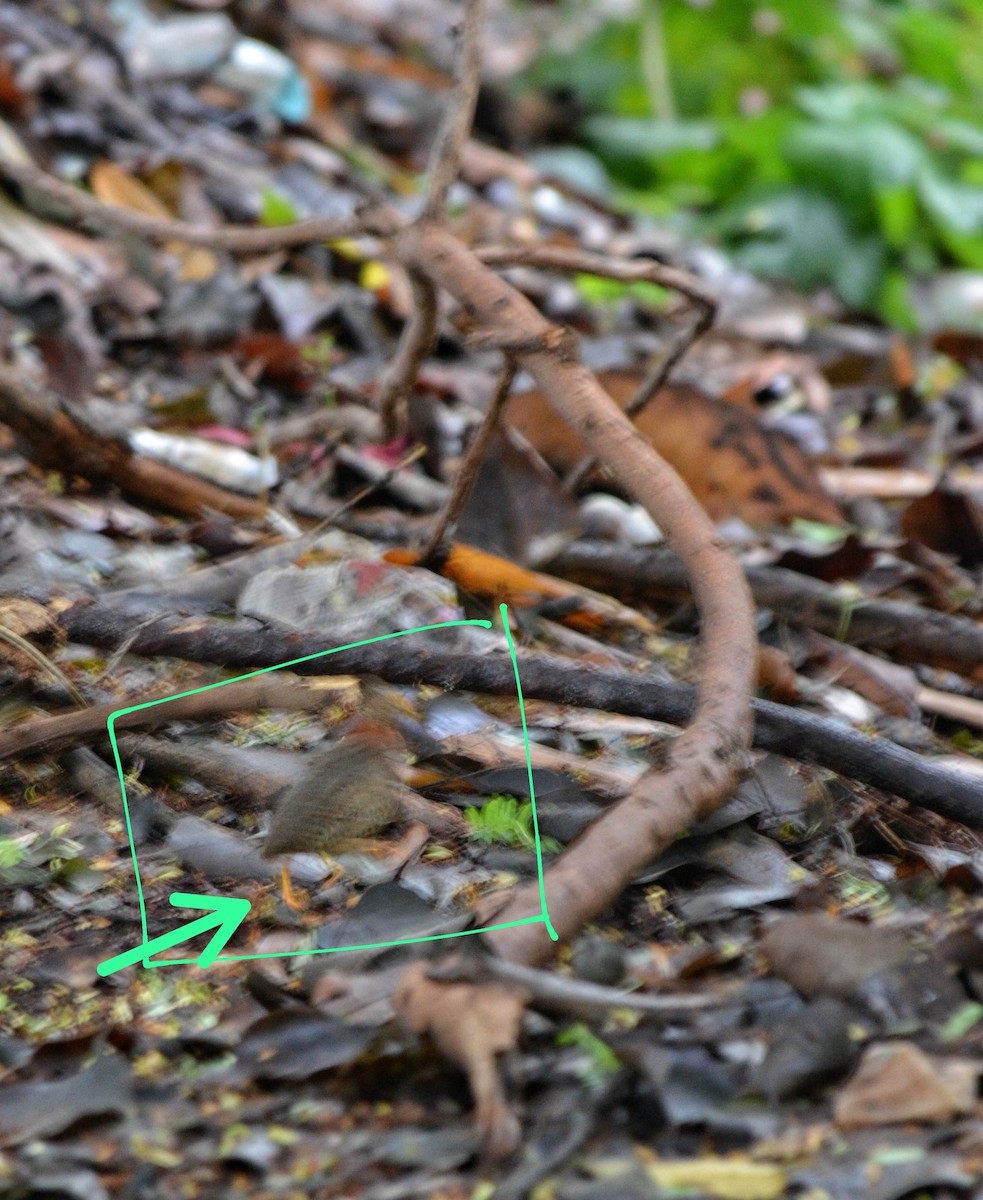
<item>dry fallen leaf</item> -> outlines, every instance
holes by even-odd
[[[436,982],[425,975],[426,964],[416,964],[405,973],[395,998],[395,1007],[404,1023],[416,1034],[428,1034],[443,1055],[460,1066],[466,1072],[475,1104],[484,1155],[490,1160],[499,1161],[513,1153],[520,1143],[521,1131],[517,1117],[509,1105],[498,1070],[497,1057],[515,1046],[520,1032],[522,1017],[528,998],[524,991],[498,983],[478,985]]]
[[[912,1122],[943,1123],[975,1109],[977,1081],[982,1066],[977,1062],[955,1059],[943,1060],[931,1058],[910,1041],[869,1046],[854,1076],[837,1096],[834,1106],[834,1120],[842,1130]]]
[[[658,1187],[685,1194],[697,1193],[721,1200],[776,1200],[786,1194],[788,1180],[784,1168],[735,1156],[730,1158],[708,1157],[674,1161],[653,1161],[646,1164],[646,1171]]]
[[[90,172],[89,183],[94,195],[104,202],[157,219],[170,220],[173,215],[162,201],[144,183],[130,175],[113,162],[103,160],[94,164]],[[179,278],[184,281],[202,281],[212,278],[218,270],[218,259],[212,251],[204,247],[172,242],[164,247],[180,261]]]
[[[753,527],[800,518],[840,525],[844,518],[837,505],[822,487],[815,466],[795,443],[781,432],[764,428],[751,410],[711,397],[689,385],[669,385],[660,391],[634,422],[662,457],[675,468],[714,521],[737,515]],[[570,471],[589,451],[578,435],[556,417],[554,410],[537,390],[511,397],[504,416],[558,472]],[[616,370],[598,373],[599,382],[623,409],[629,402],[643,379],[631,371]]]
[[[647,617],[609,597],[572,583],[526,569],[498,556],[461,543],[454,543],[439,562],[440,573],[455,583],[462,592],[505,603],[514,608],[555,605],[547,614],[555,620],[594,635],[628,629],[644,634],[655,633],[656,627]],[[404,566],[416,565],[420,556],[412,550],[398,548],[384,553],[385,561]]]
[[[819,913],[796,915],[780,921],[768,928],[761,941],[761,948],[773,973],[784,980],[806,997],[827,996],[850,1000],[864,981],[876,974],[907,961],[912,956],[904,942],[892,934],[849,920],[838,921]]]

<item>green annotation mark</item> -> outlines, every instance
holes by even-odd
[[[179,927],[148,942],[98,964],[97,973],[104,977],[137,962],[145,961],[151,955],[165,950],[213,929],[212,938],[197,960],[198,965],[204,968],[212,963],[250,911],[251,903],[244,898],[201,895],[175,892],[168,899],[174,907],[212,909],[211,913]]]
[[[543,922],[551,939],[559,940],[548,915],[545,893],[541,839],[538,823],[527,724],[515,649],[508,621],[508,606],[500,604],[500,613],[515,680],[525,749],[541,911],[537,916],[452,933],[405,938],[362,945],[267,953],[218,956],[250,911],[250,901],[242,898],[172,892],[169,902],[176,907],[213,910],[208,914],[151,940],[149,936],[146,905],[126,792],[125,775],[114,729],[118,720],[131,713],[365,645],[422,632],[464,626],[493,627],[488,620],[459,620],[423,626],[336,647],[167,697],[114,711],[106,722],[121,789],[123,810],[141,917],[142,938],[140,944],[97,965],[98,975],[106,976],[139,962],[146,968],[190,964],[205,968],[217,961],[223,963],[373,949],[466,936],[514,926]],[[197,957],[155,960],[150,957],[209,931],[213,933],[205,948]]]

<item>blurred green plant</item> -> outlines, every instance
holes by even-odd
[[[495,795],[488,798],[483,807],[466,807],[465,816],[471,827],[471,836],[477,841],[500,844],[534,850],[536,845],[532,822],[532,806],[529,802],[521,803],[511,796]],[[554,853],[560,848],[555,839],[541,838],[541,847],[544,853]]]
[[[261,225],[268,227],[276,227],[296,223],[301,218],[291,199],[270,188],[264,188],[261,194],[259,219]]]
[[[20,863],[25,856],[23,847],[17,842],[9,838],[0,838],[0,870],[14,866]]]
[[[618,1070],[621,1064],[619,1059],[606,1043],[596,1035],[584,1023],[575,1023],[559,1031],[554,1039],[559,1046],[574,1046],[584,1053],[585,1058],[577,1073],[584,1083],[595,1088],[601,1086],[609,1076]]]
[[[637,300],[648,307],[656,310],[666,307],[671,298],[671,293],[658,285],[642,281],[630,283],[624,283],[592,275],[579,274],[574,277],[574,283],[583,298],[596,307],[614,306],[626,297]]]
[[[531,79],[537,86],[572,88],[587,113],[585,138],[617,182],[622,202],[719,242],[740,267],[808,289],[829,285],[854,309],[873,311],[909,329],[917,324],[911,281],[951,265],[983,271],[983,2],[979,0],[771,0],[761,5],[740,0],[638,0],[632,19],[598,21],[598,0],[568,0],[571,17],[594,27],[571,52],[547,55],[536,64]]]

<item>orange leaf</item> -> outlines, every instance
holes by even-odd
[[[452,581],[463,591],[495,603],[503,602],[515,608],[526,608],[554,603],[557,609],[548,613],[555,620],[595,635],[629,628],[642,634],[656,631],[653,623],[637,612],[608,597],[571,583],[520,567],[500,557],[461,543],[454,543],[439,564],[440,573]],[[415,565],[419,560],[418,553],[405,549],[394,549],[383,555],[388,562],[406,566]]]
[[[106,203],[143,214],[156,219],[171,219],[172,215],[165,205],[140,181],[128,174],[115,164],[108,161],[98,161],[90,170],[89,183],[92,191],[96,197]]]
[[[89,184],[94,195],[105,203],[140,213],[150,218],[166,220],[172,219],[173,215],[164,203],[143,183],[110,161],[102,160],[92,166],[89,177]],[[165,249],[181,261],[179,278],[186,281],[201,281],[211,278],[218,270],[218,261],[212,251],[200,246],[191,246],[178,242],[167,243]]]

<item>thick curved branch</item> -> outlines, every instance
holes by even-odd
[[[562,417],[576,429],[625,490],[644,505],[669,538],[691,578],[696,601],[703,618],[703,673],[693,725],[674,743],[667,771],[647,773],[628,797],[593,825],[546,875],[546,899],[559,936],[568,936],[615,900],[627,881],[679,834],[719,803],[744,769],[751,733],[750,701],[756,672],[756,643],[751,596],[739,565],[680,479],[654,451],[576,357],[575,339],[568,331],[549,322],[523,296],[488,269],[445,228],[422,220],[392,236],[393,252],[406,268],[424,274],[454,297],[487,342],[516,357]],[[504,957],[531,965],[551,956],[553,945],[543,924],[529,924],[495,933],[496,949]],[[536,889],[523,889],[497,919],[504,922],[538,914],[541,903]]]

